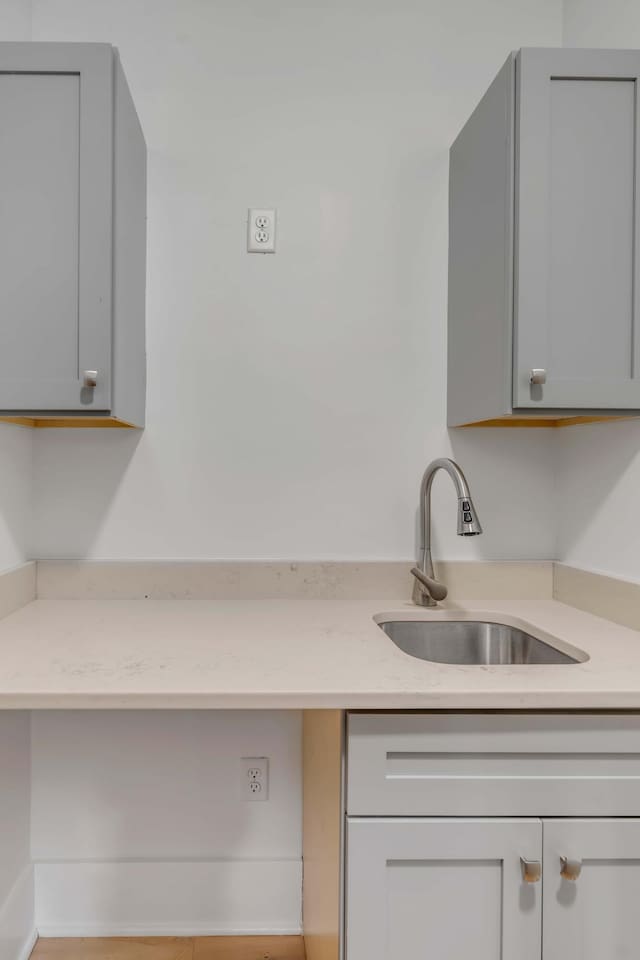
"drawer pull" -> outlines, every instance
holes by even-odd
[[[522,870],[523,880],[527,883],[536,883],[540,881],[541,877],[541,861],[530,861],[522,858],[520,859]]]
[[[560,866],[561,864],[560,874],[564,879],[575,882],[580,875],[582,867],[582,860],[574,860],[564,857],[560,857]]]

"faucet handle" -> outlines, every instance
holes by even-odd
[[[412,574],[426,590],[431,598],[435,601],[439,601],[443,600],[447,597],[448,591],[446,586],[440,582],[428,576],[415,565],[411,570]]]

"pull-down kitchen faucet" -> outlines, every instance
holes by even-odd
[[[474,536],[482,533],[482,528],[475,510],[466,479],[461,469],[452,459],[442,458],[433,461],[427,468],[423,476],[420,489],[420,547],[417,565],[412,568],[411,572],[415,578],[412,599],[415,604],[430,607],[436,606],[438,601],[446,599],[447,587],[435,578],[431,552],[431,489],[434,477],[439,469],[444,469],[450,476],[455,486],[458,498],[457,534],[461,536]]]

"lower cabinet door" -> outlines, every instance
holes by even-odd
[[[543,960],[566,960],[570,956],[582,960],[631,960],[640,957],[640,819],[582,819],[548,820],[543,821],[544,869],[543,873],[544,909]]]
[[[542,822],[535,819],[493,819],[349,818],[347,827],[346,960],[541,960],[541,882],[524,882],[522,859],[539,864],[542,857]]]

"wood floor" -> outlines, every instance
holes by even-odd
[[[305,960],[303,937],[214,937],[180,938],[163,937],[159,938],[111,938],[39,939],[30,960]]]

